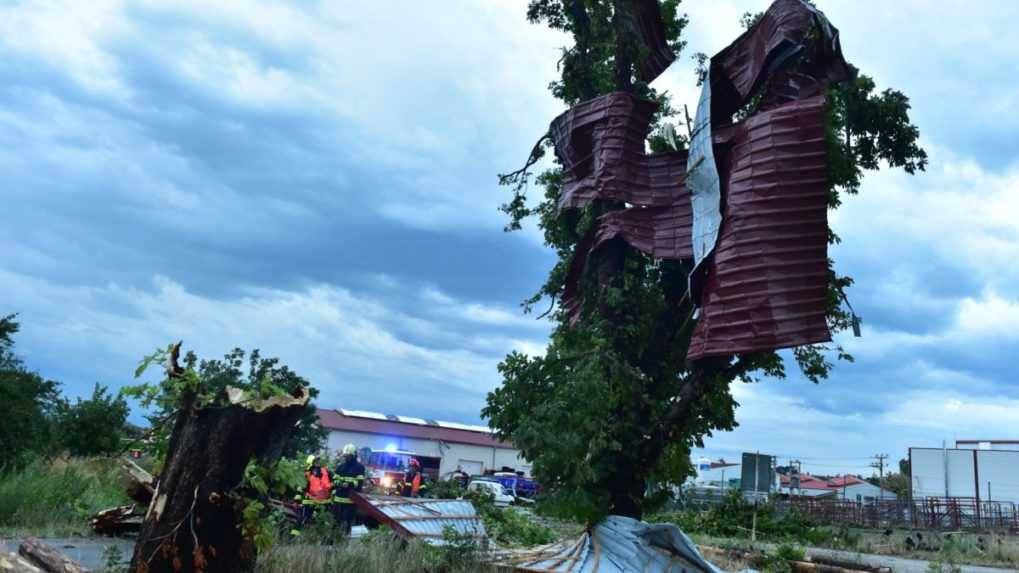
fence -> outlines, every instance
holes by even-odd
[[[1014,502],[979,501],[974,498],[956,497],[926,497],[912,500],[877,500],[860,502],[830,499],[791,498],[777,501],[776,508],[780,511],[796,511],[824,524],[871,528],[900,527],[946,530],[1001,530],[1019,534],[1019,513]]]

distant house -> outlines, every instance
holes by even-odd
[[[827,498],[861,502],[871,501],[881,499],[896,499],[896,493],[881,488],[854,476],[841,476],[827,479],[801,473],[781,475],[781,493],[796,497]]]
[[[836,490],[838,498],[850,501],[865,502],[882,499],[893,500],[897,498],[896,494],[890,490],[886,490],[854,476],[843,476],[829,479],[829,486]]]
[[[780,493],[795,497],[804,497],[819,498],[823,497],[834,498],[836,494],[835,490],[829,487],[827,480],[803,473],[797,473],[793,474],[784,474],[780,475]]]

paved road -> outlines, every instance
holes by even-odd
[[[133,550],[134,541],[129,539],[105,538],[78,538],[66,539],[42,538],[41,540],[58,549],[87,568],[95,570],[101,568],[105,563],[104,552],[108,546],[118,546],[124,559],[129,559]],[[16,538],[0,538],[0,549],[16,553],[22,539]]]
[[[806,548],[806,552],[810,556],[826,557],[841,561],[849,561],[874,566],[881,566],[890,567],[896,573],[927,573],[929,565],[928,561],[881,555],[865,554],[860,553],[819,548]],[[968,565],[960,565],[961,573],[1016,573],[1015,568],[1002,568]]]
[[[805,551],[808,556],[826,558],[842,562],[858,563],[870,566],[889,567],[896,573],[928,573],[929,561],[889,556],[828,549],[806,547]],[[1013,568],[1003,568],[969,565],[960,565],[961,573],[1019,573]],[[768,544],[760,544],[758,545],[770,550],[776,549],[778,545]]]

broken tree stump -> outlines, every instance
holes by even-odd
[[[51,546],[33,538],[27,538],[19,545],[19,553],[21,557],[46,573],[89,573],[89,570]]]
[[[228,387],[212,403],[202,408],[183,403],[176,414],[165,460],[134,551],[129,569],[133,573],[183,573],[198,572],[239,573],[253,570],[256,554],[254,544],[241,528],[243,503],[233,490],[241,484],[247,464],[251,459],[265,467],[273,465],[281,455],[286,441],[302,415],[310,397],[308,387],[301,387],[292,395],[279,395],[263,399],[255,399],[239,388]],[[170,377],[187,375],[176,363],[179,344],[173,348],[167,367]]]

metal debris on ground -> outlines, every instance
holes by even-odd
[[[494,551],[490,553],[490,562],[502,571],[545,573],[623,573],[635,571],[650,573],[721,573],[720,569],[704,559],[686,535],[674,524],[650,524],[627,517],[613,515],[578,538],[529,549]]]
[[[482,521],[472,503],[466,500],[413,498],[355,493],[350,497],[358,507],[369,516],[380,523],[389,527],[398,535],[407,540],[420,539],[430,544],[441,545],[453,540],[473,540],[483,547],[487,541],[487,535]],[[453,538],[447,537],[447,532],[454,534]]]

